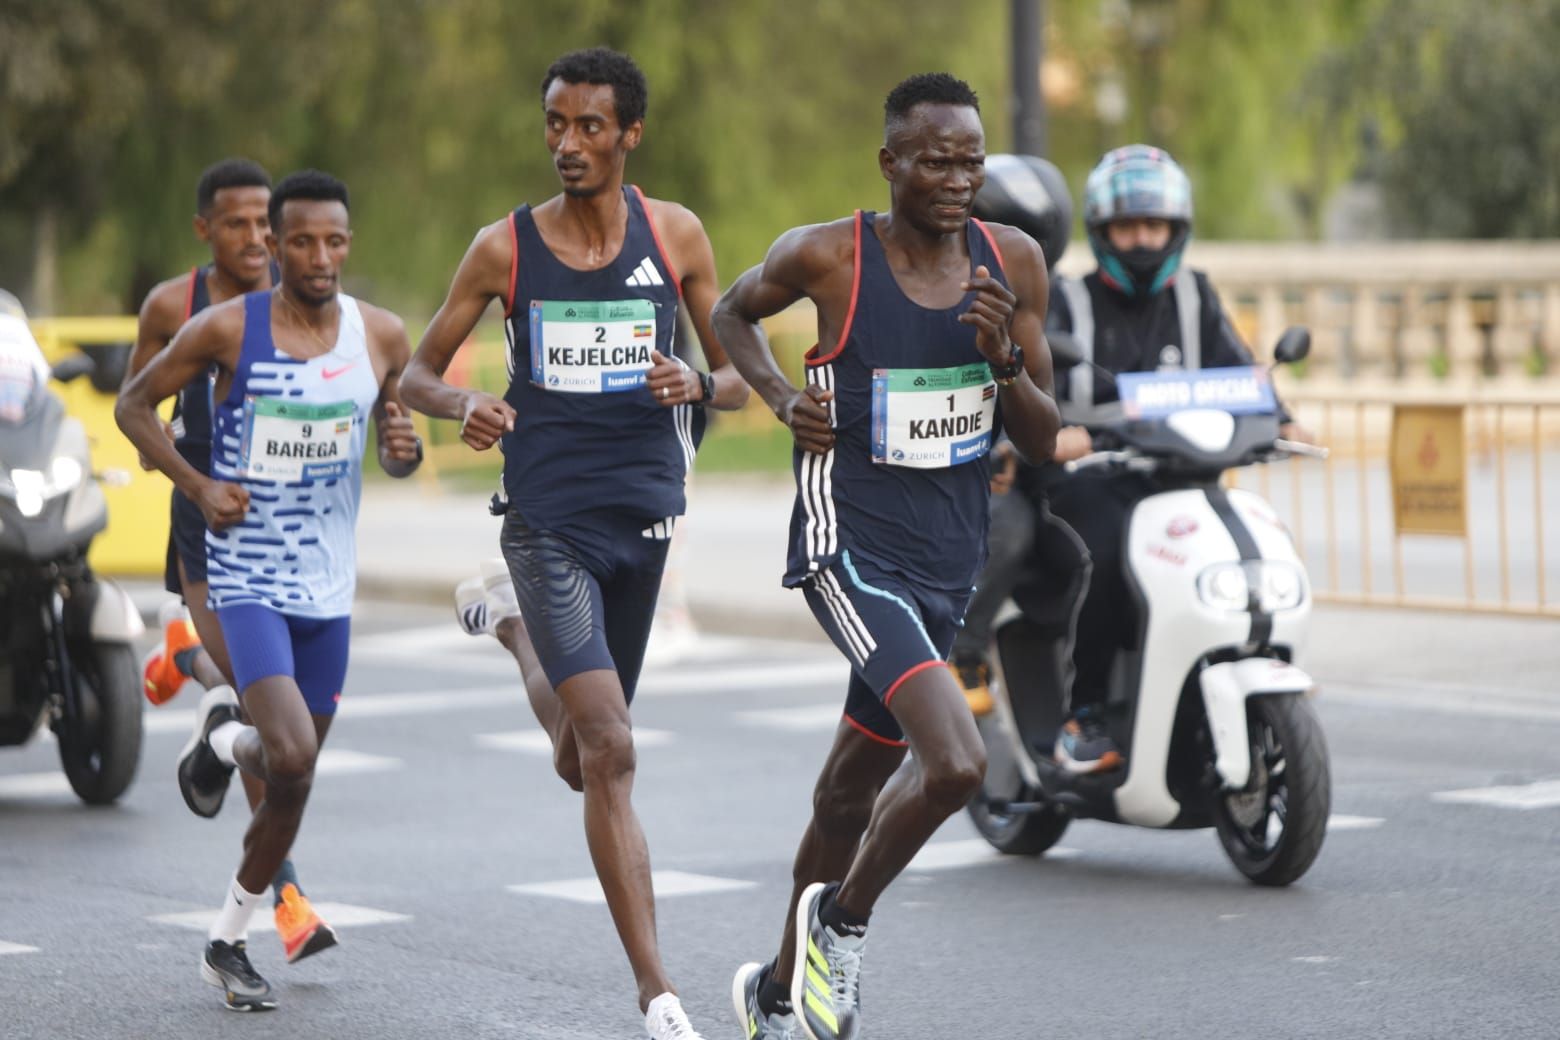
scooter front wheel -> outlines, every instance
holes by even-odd
[[[74,725],[58,731],[59,758],[73,791],[88,805],[105,805],[114,802],[128,788],[136,772],[142,744],[142,699],[134,654],[128,645],[96,640],[89,660],[73,662],[79,707]]]
[[[987,842],[1002,853],[1012,855],[1039,856],[1058,842],[1071,821],[1070,815],[1058,807],[1050,806],[1037,811],[1005,812],[984,797],[982,792],[968,805],[968,812],[978,831]]]
[[[1330,810],[1330,768],[1325,739],[1313,707],[1300,694],[1259,695],[1248,701],[1248,735],[1251,751],[1251,774],[1245,789],[1213,792],[1213,816],[1221,844],[1234,866],[1251,881],[1264,886],[1286,886],[1301,877],[1313,863],[1323,843]]]

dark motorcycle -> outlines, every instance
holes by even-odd
[[[113,483],[115,475],[92,472],[86,431],[46,387],[36,386],[18,423],[0,422],[0,640],[0,747],[23,745],[47,724],[57,739],[61,764],[73,790],[86,804],[111,804],[126,790],[136,774],[142,742],[142,702],[132,641],[145,630],[138,612],[122,588],[94,574],[86,559],[92,539],[108,525],[107,505],[98,481]],[[81,354],[60,363],[53,374],[64,381],[91,372],[92,360]]]

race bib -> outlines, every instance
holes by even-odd
[[[872,457],[875,462],[914,468],[946,468],[975,460],[990,452],[997,391],[988,364],[978,363],[961,367],[937,369],[877,369],[872,376]]]
[[[245,402],[245,425],[240,447],[239,474],[245,478],[280,482],[346,477],[350,469],[355,404],[349,401],[326,404],[308,404],[267,397],[248,397]]]
[[[538,387],[565,393],[616,393],[644,387],[656,342],[656,308],[649,300],[625,300],[621,301],[533,301],[530,308],[531,382]]]

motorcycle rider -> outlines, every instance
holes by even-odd
[[[1251,365],[1254,358],[1229,320],[1206,274],[1181,266],[1194,221],[1190,183],[1184,171],[1164,149],[1135,143],[1106,153],[1086,181],[1084,222],[1098,268],[1082,278],[1057,277],[1052,283],[1048,330],[1068,333],[1084,358],[1095,366],[1058,367],[1055,382],[1058,404],[1087,407],[1117,400],[1117,390],[1109,374]],[[1065,425],[1059,432],[1052,465],[1019,468],[1017,490],[1064,520],[1080,537],[1087,550],[1085,590],[1076,615],[1069,711],[1054,750],[1059,765],[1079,774],[1119,768],[1124,759],[1103,723],[1111,666],[1117,648],[1132,643],[1137,623],[1122,564],[1123,529],[1134,505],[1151,489],[1145,477],[1099,469],[1067,474],[1061,466],[1095,450],[1087,429]],[[1312,436],[1282,413],[1282,437],[1310,442]]]

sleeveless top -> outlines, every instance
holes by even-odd
[[[175,399],[172,420],[176,448],[186,461],[203,474],[211,473],[211,398],[215,377],[214,368],[194,378],[180,390]],[[214,266],[207,264],[192,269],[182,324],[209,306],[211,302],[207,280]],[[280,284],[279,266],[273,260],[270,265],[272,285]]]
[[[652,348],[671,359],[680,305],[680,280],[663,246],[638,187],[624,186],[629,220],[619,256],[599,270],[583,271],[565,266],[544,243],[527,204],[510,214],[514,261],[506,317],[510,385],[504,399],[516,409],[515,429],[502,438],[505,492],[512,505],[532,528],[544,529],[589,511],[608,510],[655,521],[685,512],[684,483],[704,428],[704,408],[698,405],[662,407],[645,384]]]
[[[350,615],[355,589],[355,528],[368,421],[379,394],[360,309],[354,298],[338,293],[341,325],[333,350],[303,361],[277,350],[271,328],[272,290],[245,295],[245,324],[239,361],[228,393],[213,409],[212,476],[241,485],[250,492],[249,511],[242,522],[222,532],[206,531],[211,605],[218,608],[248,603],[266,605],[283,614],[313,619]]]
[[[792,513],[785,585],[795,587],[848,551],[927,587],[968,592],[985,559],[988,524],[989,452],[999,427],[996,386],[987,361],[976,347],[976,328],[957,322],[975,298],[973,292],[945,310],[923,307],[909,299],[899,287],[875,230],[875,214],[856,212],[855,259],[850,309],[837,345],[825,355],[817,345],[807,355],[807,381],[835,392],[830,407],[836,440],[825,456],[793,449],[793,467],[798,491]],[[999,251],[984,224],[972,219],[965,230],[971,271],[982,264],[1006,285]]]

